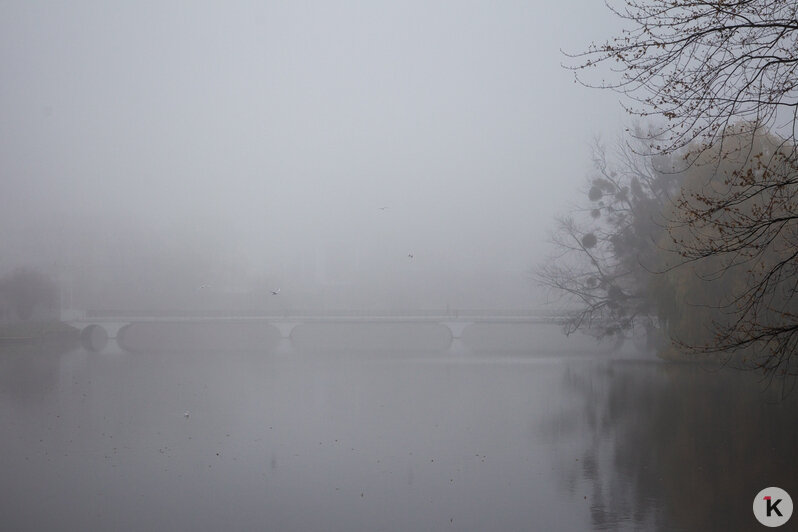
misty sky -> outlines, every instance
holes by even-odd
[[[562,66],[560,49],[577,50],[616,31],[617,24],[600,1],[557,2],[1,2],[0,11],[0,207],[5,237],[34,225],[70,227],[79,219],[100,224],[124,237],[126,227],[173,228],[231,233],[252,262],[266,269],[279,267],[287,256],[313,249],[321,242],[348,250],[376,269],[414,252],[416,261],[442,268],[526,271],[540,258],[553,214],[563,211],[589,171],[589,144],[594,135],[615,136],[625,120],[616,94],[582,88]]]

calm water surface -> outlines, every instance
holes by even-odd
[[[112,349],[100,355],[79,350],[60,354],[6,352],[0,356],[0,465],[0,515],[3,530],[295,530],[299,531],[414,530],[755,530],[752,499],[761,488],[776,485],[798,497],[797,392],[782,400],[776,386],[766,389],[754,375],[642,360],[538,352],[512,353],[284,353],[240,352],[124,353]]]

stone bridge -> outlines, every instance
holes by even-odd
[[[432,311],[296,311],[279,314],[251,315],[226,315],[222,312],[179,312],[170,313],[103,311],[70,312],[69,318],[63,321],[81,330],[84,347],[96,351],[102,350],[109,339],[116,339],[121,349],[125,349],[124,340],[126,331],[132,326],[169,327],[200,327],[204,324],[211,326],[234,328],[266,326],[277,330],[281,340],[290,342],[296,329],[302,325],[317,324],[357,326],[379,325],[383,329],[387,326],[430,324],[445,328],[448,332],[450,343],[461,339],[465,330],[475,324],[556,324],[563,320],[558,316],[534,310],[520,310],[471,309],[448,312]]]

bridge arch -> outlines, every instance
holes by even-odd
[[[107,332],[100,324],[91,324],[82,329],[80,336],[81,343],[86,350],[93,352],[100,352],[107,346],[109,337]]]

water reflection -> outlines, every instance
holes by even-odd
[[[563,387],[580,397],[580,420],[565,438],[583,438],[582,456],[570,465],[570,472],[564,474],[569,491],[575,494],[579,481],[588,481],[587,497],[591,502],[591,521],[595,529],[613,529],[625,525],[646,529],[669,530],[750,530],[758,527],[751,510],[754,495],[765,486],[777,486],[798,494],[798,462],[796,458],[798,397],[795,392],[783,398],[783,383],[766,383],[753,374],[726,369],[718,371],[691,365],[674,365],[616,361],[586,365],[569,365],[563,376]]]
[[[56,391],[60,375],[58,361],[61,355],[68,350],[55,345],[49,345],[31,346],[23,345],[21,346],[1,346],[0,351],[0,390],[4,398],[15,403],[22,408],[28,403],[34,404],[44,401],[48,395]]]
[[[794,428],[796,397],[781,401],[772,391],[764,392],[752,375],[636,361],[596,361],[595,357],[527,353],[512,355],[430,352],[360,353],[293,351],[291,355],[240,351],[122,352],[88,353],[80,349],[66,353],[0,357],[0,422],[7,432],[0,442],[4,476],[0,484],[0,513],[9,529],[217,530],[238,529],[313,530],[421,530],[752,529],[752,496],[764,486],[775,485],[798,494]]]

